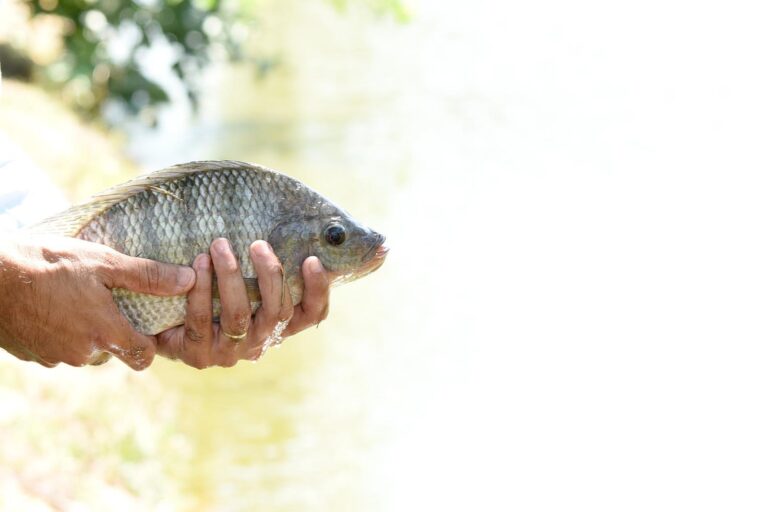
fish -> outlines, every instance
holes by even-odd
[[[302,263],[309,255],[317,256],[331,277],[334,286],[364,277],[381,267],[389,250],[383,235],[358,222],[346,211],[295,178],[263,166],[237,161],[200,161],[181,164],[141,176],[96,195],[85,202],[46,219],[30,228],[33,233],[68,236],[105,245],[125,254],[180,265],[191,265],[197,255],[208,252],[212,241],[220,236],[228,239],[239,262],[253,313],[261,303],[257,279],[249,255],[249,245],[256,240],[267,240],[283,265],[284,277],[294,305],[301,303],[303,290]],[[116,288],[111,291],[117,307],[137,332],[152,335],[185,323],[186,296],[160,297]],[[217,318],[222,308],[214,285],[213,302],[214,314]]]

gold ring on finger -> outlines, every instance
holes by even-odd
[[[228,333],[225,331],[223,331],[223,334],[232,341],[236,343],[240,341],[246,337],[247,335],[247,331],[237,335]]]

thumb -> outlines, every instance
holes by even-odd
[[[116,264],[112,265],[108,273],[111,281],[107,286],[122,288],[135,292],[162,296],[181,295],[187,293],[193,286],[195,282],[195,273],[192,268],[141,258],[128,256],[117,252]]]
[[[135,370],[140,371],[148,367],[152,362],[156,353],[156,338],[137,333],[122,316],[119,319],[114,326],[114,333],[110,338],[110,342],[103,349],[107,352],[116,356],[126,364]]]

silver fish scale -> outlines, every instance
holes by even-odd
[[[271,178],[267,183],[258,172],[239,170],[212,172],[201,172],[145,190],[116,204],[95,218],[80,231],[79,238],[106,244],[125,254],[185,265],[191,264],[196,255],[207,251],[211,240],[217,237],[227,237],[232,243],[245,272],[252,272],[247,246],[254,240],[262,239],[269,234],[274,220],[279,213],[280,202],[287,196],[282,191],[287,189],[280,179]],[[276,190],[269,190],[269,184],[277,185]]]
[[[76,235],[80,238],[104,244],[126,254],[177,264],[190,265],[198,254],[208,252],[211,241],[218,237],[226,237],[232,244],[245,277],[255,277],[249,255],[250,242],[268,237],[277,218],[288,208],[302,207],[312,209],[323,202],[320,196],[292,178],[260,168],[196,172],[153,186],[116,203],[93,219]],[[113,295],[120,310],[137,330],[146,334],[155,334],[173,326],[184,324],[186,297],[157,297],[115,288]],[[218,300],[214,300],[214,314],[221,312]],[[251,307],[254,311],[260,303],[254,302]]]

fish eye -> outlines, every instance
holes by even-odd
[[[332,224],[326,228],[325,233],[325,238],[327,242],[331,245],[336,246],[341,245],[345,241],[346,237],[346,232],[344,227],[340,225],[336,224]]]

